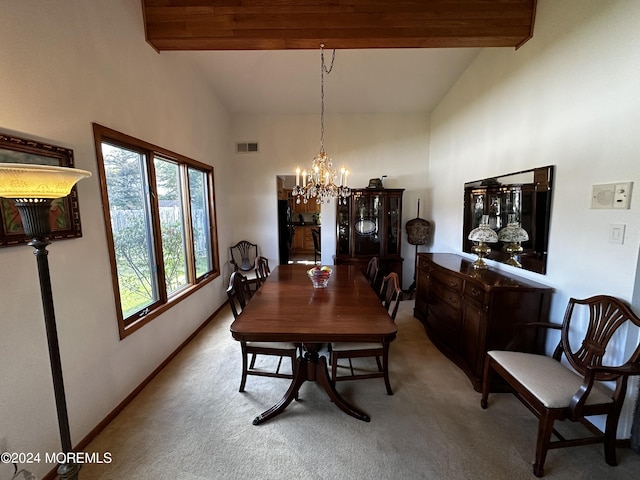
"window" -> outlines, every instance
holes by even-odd
[[[101,184],[120,334],[123,338],[214,278],[219,275],[213,184],[213,168],[209,166],[101,126],[94,123],[94,134]]]

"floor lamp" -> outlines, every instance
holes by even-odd
[[[46,331],[62,450],[65,454],[72,451],[69,425],[64,388],[49,269],[47,245],[51,243],[48,239],[51,233],[50,218],[50,209],[53,200],[68,195],[77,181],[92,174],[87,171],[73,168],[28,164],[0,163],[0,197],[13,198],[20,215],[25,233],[32,240],[27,244],[33,247],[37,262]],[[77,480],[79,472],[80,465],[69,461],[69,456],[65,456],[66,462],[59,465],[57,472],[62,480]]]

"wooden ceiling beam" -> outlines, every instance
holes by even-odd
[[[329,48],[401,48],[492,47],[519,46],[532,36],[536,0],[432,0],[330,0],[142,0],[147,41],[158,50],[315,49],[322,42]]]

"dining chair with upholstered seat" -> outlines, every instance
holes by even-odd
[[[296,344],[285,342],[250,342],[241,341],[242,363],[242,373],[239,391],[244,392],[246,381],[248,375],[293,379],[297,365],[296,361],[298,349]],[[234,318],[238,318],[250,300],[249,288],[245,277],[239,272],[232,272],[229,285],[227,292],[229,302]],[[275,356],[279,357],[277,366],[275,371],[261,370],[255,368],[255,364],[257,355]],[[283,373],[280,371],[283,357],[288,357],[291,361],[291,367],[292,373]],[[251,360],[249,363],[249,356],[251,356]]]
[[[396,272],[392,272],[383,278],[378,295],[383,305],[391,317],[395,320],[397,310],[399,303],[398,294],[401,290],[399,286],[399,278]]]
[[[255,262],[255,269],[257,281],[257,285],[258,289],[266,280],[271,272],[267,258],[262,256],[257,256]]]
[[[374,290],[377,290],[378,284],[378,279],[380,272],[380,265],[378,257],[372,257],[368,263],[366,271],[365,276],[370,284]]]
[[[543,323],[530,324],[532,328],[555,328],[561,331],[560,341],[551,357],[544,355],[514,351],[490,351],[486,354],[481,401],[482,408],[487,409],[492,377],[497,376],[508,383],[516,397],[523,402],[538,419],[535,461],[532,472],[538,477],[543,477],[547,451],[551,449],[600,443],[604,444],[605,461],[612,466],[616,465],[617,424],[625,397],[629,376],[640,375],[640,346],[637,342],[627,345],[628,352],[618,359],[608,351],[620,350],[618,331],[625,332],[623,338],[637,338],[640,331],[640,319],[627,304],[617,298],[605,295],[599,295],[582,300],[570,298],[562,325]],[[571,438],[558,432],[554,426],[555,422],[565,420],[582,423],[589,433],[586,437],[578,438],[579,431]],[[607,415],[603,430],[590,420],[597,415]],[[552,434],[558,439],[552,441]]]
[[[255,262],[258,255],[258,245],[245,240],[242,240],[230,247],[230,253],[231,257],[230,262],[233,266],[233,271],[242,273],[243,276],[247,278],[249,285],[254,288],[249,290],[251,295],[257,287],[257,281],[255,267]]]
[[[389,356],[389,343],[336,342],[330,344],[331,376],[333,382],[349,380],[355,380],[377,378],[384,378],[387,394],[394,395],[390,385],[388,364]],[[393,272],[383,278],[381,295],[383,299],[383,303],[390,317],[395,321],[399,304],[402,298],[402,292],[400,288],[397,274]],[[377,365],[377,371],[366,371],[357,374],[353,365],[352,358],[374,357]],[[338,368],[349,368],[349,374],[338,376]],[[345,366],[339,365],[339,359],[348,359],[349,365]]]
[[[311,232],[313,241],[314,249],[314,264],[318,263],[318,259],[319,257],[321,261],[321,249],[320,230],[318,229],[312,229]]]

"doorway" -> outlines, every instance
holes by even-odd
[[[320,232],[321,226],[320,205],[313,201],[304,204],[303,202],[298,203],[291,197],[291,192],[295,186],[295,175],[278,175],[276,179],[277,185],[279,248],[279,264],[299,264],[312,265],[322,263],[319,253],[320,247]],[[318,249],[315,248],[314,237],[314,232],[317,232]]]

